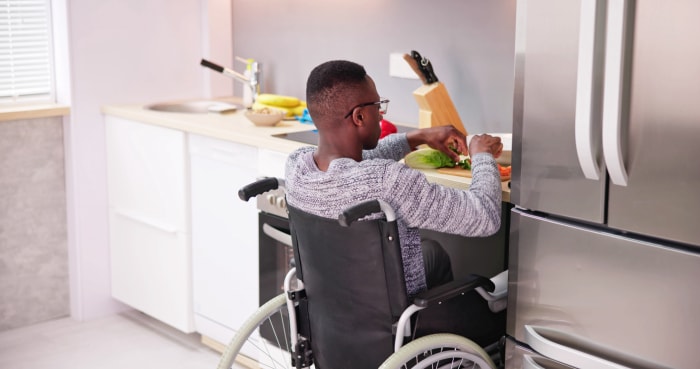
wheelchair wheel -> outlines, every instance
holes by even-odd
[[[218,369],[231,369],[236,358],[240,354],[253,361],[257,361],[260,368],[292,368],[291,364],[290,349],[291,343],[285,293],[270,300],[262,306],[251,316],[247,319],[227,346],[219,362]]]
[[[464,337],[452,334],[434,334],[419,338],[402,347],[386,359],[379,369],[405,369],[410,368],[414,369],[433,368],[469,368],[492,369],[497,368],[489,356],[479,345]]]

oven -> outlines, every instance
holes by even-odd
[[[294,253],[289,239],[290,229],[285,200],[284,184],[280,179],[279,188],[257,196],[259,243],[259,305],[262,305],[284,291],[283,285],[285,276],[292,267]],[[260,334],[272,342],[276,341],[271,329],[262,329]],[[276,332],[281,332],[282,327],[275,327]],[[285,332],[290,332],[287,326]]]

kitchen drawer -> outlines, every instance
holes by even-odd
[[[568,349],[573,349],[634,368],[668,367],[693,369],[700,367],[700,359],[690,351],[696,342],[700,342],[700,320],[694,318],[700,310],[700,289],[696,288],[700,277],[700,255],[690,251],[659,244],[652,241],[611,233],[602,229],[586,228],[560,220],[542,217],[527,212],[513,211],[511,219],[511,237],[509,279],[508,333],[519,341],[526,343],[539,352],[544,353],[536,344],[544,344],[547,348],[559,345]]]
[[[183,132],[106,115],[107,165],[111,287],[111,293],[114,298],[163,322],[188,333],[193,331],[190,233],[188,223],[186,145],[186,138]]]

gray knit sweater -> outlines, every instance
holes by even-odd
[[[412,296],[426,288],[425,276],[420,241],[419,228],[466,236],[489,236],[500,228],[501,204],[501,187],[500,176],[493,156],[487,153],[472,156],[472,183],[467,191],[450,188],[428,182],[424,174],[399,162],[410,150],[405,134],[392,134],[379,141],[377,148],[363,152],[363,160],[359,162],[346,158],[332,160],[326,173],[319,170],[312,157],[315,147],[300,148],[290,155],[286,164],[285,182],[287,202],[300,210],[323,217],[336,219],[343,210],[355,204],[371,199],[381,199],[392,206],[397,215],[407,289],[408,294]]]

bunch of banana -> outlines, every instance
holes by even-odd
[[[255,110],[261,109],[266,107],[286,111],[286,117],[294,117],[303,115],[304,110],[307,106],[306,102],[295,97],[280,95],[263,93],[258,95],[252,107]]]

